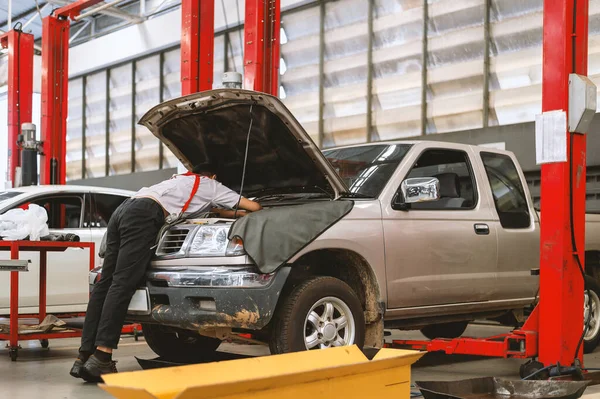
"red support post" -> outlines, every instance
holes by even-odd
[[[541,213],[542,217],[541,230],[539,341],[539,360],[545,365],[560,363],[564,365],[571,365],[576,357],[582,358],[582,347],[576,356],[575,352],[583,329],[584,283],[576,258],[584,267],[584,237],[586,166],[586,135],[566,132],[568,162],[543,164],[541,168]],[[588,0],[544,0],[543,63],[543,80],[542,111],[564,110],[568,113],[569,95],[569,73],[587,74]],[[572,244],[573,236],[577,248]]]
[[[70,21],[66,18],[51,15],[43,19],[42,48],[41,129],[41,139],[43,143],[43,153],[41,157],[40,174],[40,184],[66,184],[66,130],[68,90],[68,46]]]
[[[68,111],[68,62],[70,21],[85,9],[99,3],[104,0],[78,0],[59,9],[43,19],[42,38],[42,69],[41,106],[42,119],[41,124],[41,139],[43,143],[43,152],[41,157],[40,174],[40,184],[66,184],[66,123]]]
[[[264,92],[276,96],[278,95],[279,83],[280,39],[280,0],[246,0],[245,19],[244,86],[247,89]]]
[[[40,264],[39,287],[39,307],[38,312],[39,318],[39,322],[42,323],[46,316],[47,300],[46,295],[47,297],[47,250],[41,250],[39,254]]]
[[[213,65],[214,53],[214,0],[182,0],[182,25],[181,48],[181,73],[182,95],[186,95],[198,92],[212,89],[214,69]]]
[[[0,47],[8,49],[8,136],[7,179],[14,186],[16,169],[20,164],[20,151],[16,143],[23,123],[31,123],[32,119],[33,68],[34,48],[34,36],[17,30],[12,30],[0,36]]]
[[[10,282],[11,280],[10,293],[10,312],[9,321],[10,325],[9,330],[10,339],[9,340],[10,348],[14,349],[18,348],[18,334],[19,330],[18,323],[18,318],[19,314],[18,309],[19,287],[19,272],[15,271],[11,271]],[[10,243],[11,260],[15,260],[19,259],[19,252],[17,242]]]

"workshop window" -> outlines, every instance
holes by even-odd
[[[526,228],[530,226],[531,220],[527,201],[524,188],[516,167],[512,159],[508,156],[500,154],[482,152],[481,156],[490,184],[496,208],[502,227],[507,229]]]
[[[468,157],[464,151],[437,149],[430,149],[423,152],[415,163],[412,169],[406,178],[432,177],[437,178],[440,182],[440,199],[435,201],[411,204],[411,209],[436,210],[463,209],[473,209],[477,202],[476,188],[475,181]]]
[[[94,209],[92,215],[92,227],[107,227],[109,221],[112,215],[121,203],[125,201],[128,197],[109,194],[94,194]]]
[[[79,228],[81,227],[81,223],[83,203],[81,196],[65,196],[61,197],[45,197],[36,199],[30,202],[46,209],[48,216],[48,226],[52,229],[68,229]]]

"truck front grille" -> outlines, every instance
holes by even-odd
[[[158,256],[162,256],[175,254],[181,251],[188,236],[191,230],[187,228],[173,228],[168,230],[160,241],[159,245],[156,252]]]

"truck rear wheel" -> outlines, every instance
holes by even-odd
[[[457,322],[437,324],[431,325],[424,327],[420,330],[423,335],[429,339],[442,338],[446,338],[451,339],[460,337],[465,331],[469,323],[465,321],[463,322]]]
[[[600,287],[596,281],[590,276],[586,276],[585,287],[586,289],[585,293],[584,312],[584,322],[590,319],[584,338],[583,344],[584,348],[584,353],[590,353],[594,351],[600,341]]]
[[[221,343],[219,339],[202,336],[191,331],[171,328],[152,324],[142,324],[142,332],[149,347],[159,356],[165,360],[175,362],[191,362],[201,360],[207,357],[211,357]]]
[[[274,318],[271,332],[270,347],[272,354],[277,354],[341,346],[354,345],[363,346],[365,337],[365,323],[363,309],[357,296],[347,284],[336,278],[320,276],[309,279],[295,288],[288,297],[284,299]]]

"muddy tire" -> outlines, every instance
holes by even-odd
[[[600,286],[592,277],[586,276],[585,286],[586,290],[585,292],[584,315],[584,322],[586,321],[589,310],[591,309],[592,315],[583,341],[584,353],[588,354],[594,351],[600,341]],[[589,307],[588,290],[592,300],[592,304],[591,308]]]
[[[158,356],[167,361],[184,363],[198,361],[212,357],[219,346],[221,342],[219,339],[202,336],[190,331],[175,329],[171,329],[163,326],[151,324],[142,324],[142,331],[148,345]]]
[[[363,308],[357,296],[350,286],[337,278],[320,276],[309,279],[297,286],[281,303],[273,320],[269,345],[272,354],[277,354],[356,344],[362,348],[365,337],[365,324]]]
[[[465,331],[469,323],[465,321],[463,322],[457,322],[437,324],[431,325],[424,327],[420,330],[423,335],[429,339],[442,338],[446,338],[451,339],[460,337]]]

